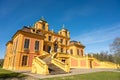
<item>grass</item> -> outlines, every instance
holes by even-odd
[[[20,73],[14,72],[7,70],[3,70],[5,69],[0,68],[0,78],[15,78],[13,77],[17,78],[21,78],[27,76]]]
[[[81,74],[68,76],[64,77],[66,76],[59,77],[50,78],[42,79],[39,80],[120,80],[120,72],[93,72],[95,73]],[[13,72],[8,70],[3,70],[5,69],[0,68],[0,79],[3,78],[1,79],[15,78],[21,79],[22,78],[26,76],[27,75],[24,75],[20,73]]]
[[[120,80],[120,72],[95,72],[95,73],[81,74],[69,76],[63,77],[57,77],[53,78],[41,79],[39,80]]]

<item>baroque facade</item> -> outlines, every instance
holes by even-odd
[[[6,47],[6,53],[5,55],[3,68],[5,69],[14,70],[20,70],[24,71],[25,70],[29,70],[34,73],[45,74],[49,74],[50,72],[49,66],[47,66],[51,63],[60,68],[66,72],[70,72],[70,68],[107,68],[101,62],[92,57],[88,58],[90,57],[84,55],[84,50],[85,46],[79,42],[75,41],[70,41],[70,32],[66,29],[64,27],[60,30],[57,33],[52,30],[49,30],[49,24],[42,18],[34,24],[35,25],[31,27],[27,27],[25,26],[21,29],[16,32],[13,36],[11,40],[7,42]],[[111,63],[107,64],[111,66],[110,68],[115,68],[117,67],[113,64]],[[52,62],[49,62],[50,61]]]

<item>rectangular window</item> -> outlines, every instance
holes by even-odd
[[[73,50],[71,48],[70,50],[70,54],[73,54]]]
[[[77,49],[77,55],[79,55],[79,49]]]
[[[13,50],[15,54],[16,52],[18,42],[18,38],[15,43],[14,41],[14,47]]]
[[[43,24],[42,29],[45,30],[45,24]]]
[[[26,66],[27,65],[27,61],[28,57],[29,56],[25,55],[22,57],[22,66]]]
[[[67,50],[66,48],[66,52],[67,54]]]
[[[51,36],[48,36],[48,40],[51,41]]]
[[[25,39],[24,45],[24,49],[29,49],[29,44],[30,40],[29,39]]]
[[[60,42],[63,43],[63,39],[60,39]]]
[[[39,41],[35,41],[35,51],[39,51]]]
[[[61,52],[63,52],[63,48],[61,48]]]
[[[66,46],[68,42],[67,41],[66,39]]]
[[[83,56],[83,50],[81,50],[81,56]]]

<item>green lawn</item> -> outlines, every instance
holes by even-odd
[[[120,72],[96,72],[94,73],[82,74],[69,76],[63,77],[50,78],[46,79],[39,79],[42,80],[120,80]]]
[[[9,78],[16,77],[20,78],[25,77],[25,75],[18,73],[6,70],[5,70],[1,68],[0,69],[0,78]]]
[[[39,79],[42,80],[120,80],[120,72],[96,72],[94,73],[82,74],[69,76],[63,77],[47,78],[45,79]],[[22,78],[26,76],[26,75],[21,74],[19,73],[13,72],[6,70],[0,68],[0,79],[3,78],[1,79],[6,78],[13,78],[13,77],[21,79]]]

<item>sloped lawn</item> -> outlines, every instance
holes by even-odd
[[[20,73],[13,72],[8,70],[3,70],[5,69],[0,68],[0,79],[3,78],[3,79],[8,78],[15,78],[13,77],[17,78],[21,78],[27,76]]]

